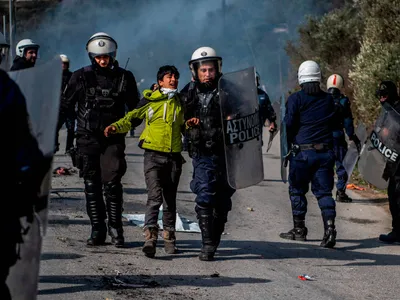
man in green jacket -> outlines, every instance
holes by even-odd
[[[142,249],[146,256],[153,258],[156,252],[156,245],[158,234],[158,215],[160,206],[163,205],[163,229],[164,245],[166,253],[171,254],[176,253],[175,241],[176,205],[176,199],[177,189],[182,170],[183,157],[181,156],[182,146],[182,133],[184,129],[184,113],[177,90],[179,77],[179,71],[173,66],[161,66],[157,74],[157,80],[159,88],[154,91],[148,90],[143,91],[144,96],[135,109],[127,113],[125,117],[107,127],[104,131],[105,136],[117,133],[126,133],[131,129],[133,119],[146,119],[146,126],[140,137],[139,147],[145,150],[144,157],[144,171],[148,194],[147,207],[145,217],[145,243]]]

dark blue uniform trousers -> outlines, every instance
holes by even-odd
[[[336,217],[335,202],[332,196],[332,191],[334,184],[334,168],[335,156],[332,150],[321,152],[314,150],[305,150],[298,153],[290,158],[289,175],[289,191],[292,208],[292,212],[294,216],[305,217],[307,210],[307,200],[305,196],[309,189],[309,185],[311,182],[311,189],[317,200],[324,219],[333,219]]]
[[[343,165],[343,161],[345,156],[347,152],[348,146],[346,141],[344,137],[340,137],[342,138],[334,138],[334,151],[336,159],[335,163],[336,165],[336,173],[338,178],[336,186],[338,190],[345,191],[347,182],[348,180],[348,175]]]
[[[196,194],[196,203],[198,207],[207,210],[212,211],[217,215],[226,215],[231,210],[232,206],[231,198],[235,191],[235,190],[228,185],[226,173],[225,157],[221,156],[199,156],[192,159],[194,171],[193,174],[193,178],[190,184],[192,192]]]

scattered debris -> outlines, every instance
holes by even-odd
[[[210,277],[215,278],[220,277],[220,274],[217,272],[216,272],[212,274],[211,273]]]
[[[349,184],[345,187],[348,189],[353,190],[357,190],[362,191],[366,190],[365,188],[358,186],[352,183],[353,184]]]
[[[140,288],[157,287],[161,285],[157,282],[153,280],[148,282],[142,283],[141,284],[127,283],[116,277],[114,277],[113,280],[114,281],[110,284],[114,287],[121,288],[134,288],[132,289]]]
[[[63,176],[72,175],[76,173],[77,172],[75,168],[58,167],[57,168],[53,170],[53,174]]]
[[[183,217],[181,217],[177,212],[176,217],[176,231],[181,232],[201,233],[198,223],[194,222],[191,221]],[[145,214],[123,214],[124,219],[125,218],[131,223],[136,226],[143,227],[144,225]],[[162,217],[162,213],[160,213],[158,219],[158,224],[161,230],[162,228],[163,230]]]
[[[311,276],[304,274],[303,275],[299,275],[298,278],[303,281],[310,281],[314,280]]]
[[[255,210],[251,207],[247,207],[247,210],[249,211],[253,211]]]

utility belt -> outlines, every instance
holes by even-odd
[[[297,153],[301,151],[310,150],[314,150],[322,152],[328,151],[332,149],[332,145],[330,144],[324,143],[320,143],[318,144],[304,144],[296,145],[298,144],[293,145],[292,150],[295,153]]]

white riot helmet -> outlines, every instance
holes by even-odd
[[[191,71],[194,78],[197,78],[197,71],[198,67],[202,62],[209,61],[217,61],[217,68],[218,74],[221,74],[222,68],[222,59],[219,55],[218,57],[216,52],[213,48],[209,47],[200,47],[193,52],[191,59],[189,62],[189,66]]]
[[[330,76],[327,81],[327,89],[334,88],[341,90],[344,86],[344,80],[342,76],[338,74],[334,74]]]
[[[70,63],[70,61],[68,57],[66,55],[62,54],[60,56],[62,62],[65,63]]]
[[[321,82],[321,71],[320,67],[316,62],[311,60],[308,60],[303,62],[300,66],[298,70],[298,79],[299,85],[301,85],[308,82]]]
[[[39,44],[35,43],[32,39],[22,39],[16,46],[16,55],[22,57],[24,57],[25,51],[28,48],[32,48],[37,50],[40,48]]]
[[[107,55],[114,61],[116,57],[117,51],[117,43],[111,36],[106,33],[102,32],[101,32],[94,34],[88,41],[86,45],[86,49],[88,53],[91,60],[93,60],[96,56]]]

